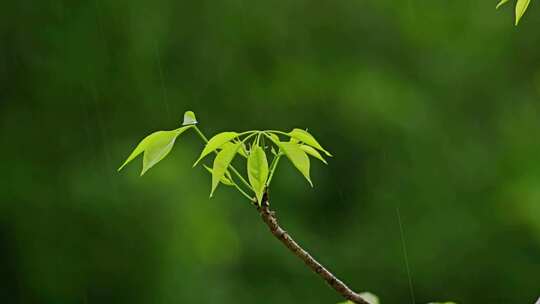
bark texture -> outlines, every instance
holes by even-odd
[[[305,250],[283,229],[279,225],[275,212],[270,210],[268,202],[268,197],[266,194],[262,206],[258,208],[259,213],[273,235],[291,251],[296,256],[302,260],[310,269],[321,277],[331,287],[345,298],[354,303],[361,304],[370,304],[358,294],[352,290],[316,260]]]

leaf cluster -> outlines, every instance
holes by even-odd
[[[120,170],[139,155],[143,153],[143,162],[142,175],[168,155],[175,143],[177,138],[187,130],[193,129],[206,143],[193,167],[205,160],[211,154],[216,154],[211,166],[202,165],[212,176],[210,196],[211,198],[220,184],[234,187],[247,198],[256,200],[260,205],[266,190],[270,185],[279,162],[283,157],[289,160],[297,170],[301,173],[311,186],[313,186],[310,175],[310,156],[317,159],[326,164],[327,163],[323,155],[328,157],[332,156],[308,131],[296,128],[288,132],[273,130],[252,130],[239,133],[232,131],[221,132],[208,139],[197,126],[198,122],[193,111],[187,111],[184,115],[184,120],[180,128],[168,131],[157,131],[144,138],[137,146],[118,170]],[[238,154],[245,160],[247,179],[231,164]]]

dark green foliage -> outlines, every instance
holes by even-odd
[[[218,189],[218,197],[209,201],[210,177],[206,171],[189,169],[200,153],[200,141],[189,130],[181,135],[167,159],[139,178],[140,166],[127,166],[121,177],[114,171],[132,147],[149,130],[172,130],[178,127],[183,110],[191,108],[199,115],[206,134],[226,130],[307,128],[336,156],[325,166],[312,160],[311,177],[317,187],[312,190],[292,164],[280,161],[271,199],[286,226],[350,286],[379,294],[383,304],[411,303],[395,207],[400,207],[417,303],[449,298],[459,303],[532,304],[538,297],[538,274],[540,270],[540,141],[540,71],[540,9],[533,0],[518,28],[511,26],[515,3],[494,11],[495,1],[397,1],[393,0],[279,1],[212,0],[182,1],[68,0],[64,1],[4,1],[0,14],[0,149],[3,176],[0,191],[0,298],[2,303],[98,303],[103,304],[208,303],[260,303],[262,293],[265,303],[335,303],[341,300],[269,237],[266,228],[230,187]],[[234,165],[240,168],[243,156],[237,154]]]

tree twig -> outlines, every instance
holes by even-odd
[[[316,260],[304,249],[283,229],[279,225],[275,212],[269,209],[268,196],[266,192],[261,207],[257,206],[262,219],[269,229],[272,234],[288,248],[291,252],[305,263],[307,267],[317,274],[326,281],[326,283],[345,298],[354,303],[361,304],[370,304],[358,294],[351,289]]]

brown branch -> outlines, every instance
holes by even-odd
[[[259,213],[273,235],[287,247],[293,254],[299,258],[314,272],[327,282],[327,284],[344,297],[354,303],[361,304],[369,304],[369,303],[352,290],[316,260],[293,239],[285,230],[280,227],[274,211],[270,211],[267,199],[267,195],[264,197],[262,207],[258,207]]]

